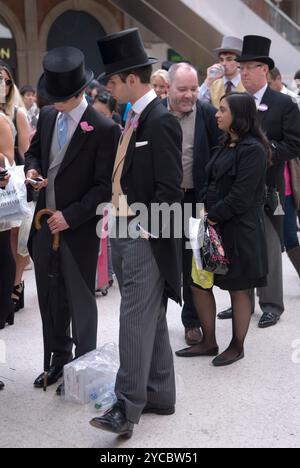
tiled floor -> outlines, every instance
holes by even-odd
[[[289,261],[284,256],[284,269],[286,312],[278,326],[267,330],[258,330],[257,325],[259,318],[258,310],[253,320],[246,347],[246,359],[229,368],[216,369],[211,366],[211,358],[175,359],[177,378],[178,401],[176,414],[172,417],[144,416],[130,441],[121,441],[112,435],[93,429],[88,423],[95,413],[91,407],[78,406],[66,403],[55,395],[55,387],[44,393],[33,388],[32,383],[42,369],[42,351],[41,326],[32,272],[26,272],[26,309],[17,314],[15,326],[0,332],[0,340],[4,340],[7,352],[6,364],[0,364],[0,379],[6,382],[6,388],[0,395],[0,447],[83,447],[106,448],[117,447],[153,448],[247,447],[300,447],[300,361],[300,351],[295,353],[293,362],[293,342],[300,339],[300,283]],[[114,287],[106,298],[99,298],[99,345],[118,341],[118,315],[119,299],[118,288]],[[180,308],[171,303],[168,314],[171,340],[174,350],[185,346],[180,317]],[[218,322],[218,337],[221,350],[227,346],[231,333],[231,322]],[[228,305],[228,293],[217,291],[219,309]]]

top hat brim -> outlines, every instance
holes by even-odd
[[[242,51],[237,49],[231,48],[217,48],[213,51],[218,55],[219,55],[223,53],[232,53],[238,56],[241,56]]]
[[[248,55],[244,55],[242,56],[237,58],[236,61],[241,63],[244,62],[258,62],[263,63],[268,65],[270,70],[273,70],[275,67],[275,62],[270,57],[266,56],[260,56]]]
[[[157,64],[160,60],[153,58],[148,58],[148,59],[145,63],[129,66],[131,67],[118,68],[117,66],[114,70],[113,68],[113,64],[109,71],[106,71],[99,75],[98,79],[110,78],[111,77],[118,74],[132,70],[138,69],[144,67],[151,65]]]
[[[94,78],[94,74],[92,70],[86,69],[85,76],[85,83],[78,89],[73,92],[69,95],[65,96],[59,96],[50,94],[47,90],[45,72],[40,78],[37,87],[37,91],[38,95],[39,95],[48,102],[51,103],[60,102],[64,102],[72,98],[78,94],[80,94],[90,83]]]

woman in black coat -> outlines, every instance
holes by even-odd
[[[216,116],[219,128],[226,132],[226,140],[207,166],[208,183],[204,200],[209,224],[219,226],[226,253],[230,263],[228,274],[224,276],[216,275],[214,284],[224,290],[228,290],[231,296],[233,311],[233,338],[228,349],[213,361],[214,366],[229,365],[244,357],[244,343],[249,327],[251,316],[251,305],[249,289],[266,286],[267,266],[267,253],[263,217],[266,172],[269,149],[267,141],[258,125],[256,104],[253,98],[247,94],[233,93],[222,99],[220,109]],[[181,357],[204,356],[216,356],[219,351],[215,334],[216,303],[212,290],[206,290],[193,283],[193,293],[194,301],[202,328],[204,337],[202,343],[176,353]]]

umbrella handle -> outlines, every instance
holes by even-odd
[[[47,209],[43,209],[38,212],[35,217],[35,226],[36,230],[41,230],[42,226],[41,223],[41,219],[45,216],[52,217],[55,213],[55,211]],[[53,240],[52,247],[54,251],[58,251],[60,247],[60,234],[58,233],[53,235]]]

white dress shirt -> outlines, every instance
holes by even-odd
[[[211,92],[209,87],[204,83],[200,86],[199,90],[198,99],[203,100],[209,102],[211,102]],[[231,82],[233,86],[232,88],[232,92],[234,92],[241,81],[241,76],[239,73],[235,78],[231,79],[224,77],[223,78],[225,89],[226,91],[227,82]]]
[[[65,114],[68,116],[68,127],[67,142],[68,144],[71,140],[88,106],[87,100],[84,96],[80,104],[75,108],[71,111]],[[58,113],[57,119],[57,121],[62,114],[63,113]]]
[[[141,98],[137,101],[136,101],[132,107],[132,109],[136,114],[141,115],[142,113],[150,103],[154,101],[157,97],[157,95],[153,89],[147,93]]]
[[[264,94],[265,94],[268,87],[268,84],[266,84],[266,85],[253,95],[253,96],[255,99],[257,107],[259,107],[261,104]]]

